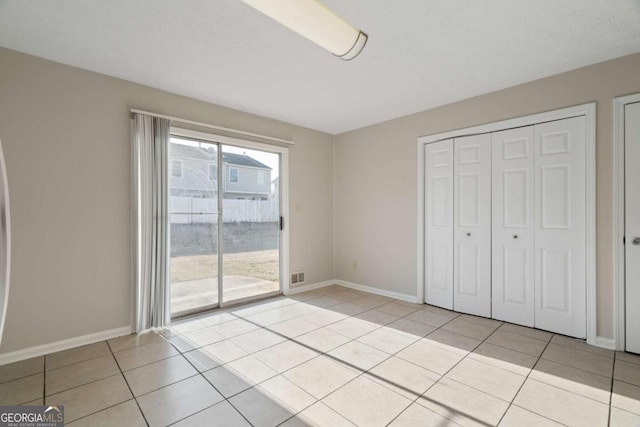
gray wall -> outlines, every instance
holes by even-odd
[[[333,227],[331,212],[333,205],[332,186],[333,148],[330,135],[213,105],[0,48],[0,133],[7,164],[11,203],[13,248],[12,277],[6,326],[0,352],[7,352],[130,325],[132,308],[131,251],[131,158],[129,128],[129,109],[135,108],[296,141],[290,152],[291,249],[290,264],[292,271],[306,270],[310,283],[333,279],[332,237]]]
[[[613,338],[613,244],[614,236],[613,213],[613,180],[612,101],[614,97],[640,91],[640,54],[635,54],[430,110],[338,135],[335,139],[334,186],[334,254],[337,279],[416,296],[417,261],[416,256],[417,234],[417,137],[590,102],[597,101],[597,234],[597,332],[599,336]]]

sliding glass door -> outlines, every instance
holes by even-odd
[[[279,171],[280,167],[278,154],[223,145],[221,149],[222,153],[222,185],[223,250],[222,260],[223,284],[222,303],[240,301],[279,291],[279,250],[280,230]]]
[[[174,317],[201,309],[216,307],[219,302],[219,289],[218,282],[219,274],[218,245],[219,223],[218,161],[219,147],[215,144],[172,137],[170,142],[169,157],[169,232],[171,315]]]
[[[280,293],[280,155],[276,153],[172,136],[169,153],[169,229],[171,316],[173,318],[238,302]]]

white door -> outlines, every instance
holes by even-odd
[[[453,170],[453,139],[425,145],[425,275],[425,299],[426,303],[453,310]]]
[[[577,117],[541,124],[535,126],[535,205],[536,209],[535,244],[535,327],[579,338],[586,338],[586,223],[585,136],[585,117]]]
[[[492,314],[494,318],[532,327],[534,323],[534,154],[533,146],[534,136],[534,125],[492,133],[492,140]]]
[[[454,166],[455,186],[454,195],[454,310],[480,316],[491,317],[491,134],[483,134],[454,139]]]
[[[626,340],[626,351],[640,353],[640,191],[638,187],[640,183],[640,103],[625,105],[625,132],[624,136],[625,148],[625,264],[626,273],[625,278],[625,307],[626,325],[625,330]]]

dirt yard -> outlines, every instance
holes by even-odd
[[[223,259],[224,275],[231,275],[251,277],[271,281],[278,282],[279,273],[278,270],[279,265],[278,261],[279,253],[278,249],[258,251],[224,254]],[[182,256],[172,257],[170,262],[171,282],[173,283],[217,277],[217,255],[193,255],[191,256]]]

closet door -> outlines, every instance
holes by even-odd
[[[535,238],[535,327],[579,338],[586,337],[586,244],[585,117],[578,117],[535,125],[535,197],[536,215]]]
[[[637,187],[640,182],[640,103],[626,104],[624,113],[625,173],[625,232],[626,236],[625,255],[625,316],[626,320],[625,337],[626,351],[640,354],[640,298],[640,192]]]
[[[453,139],[442,141],[425,145],[425,285],[425,299],[427,303],[448,309],[453,309],[453,180]]]
[[[492,133],[492,316],[497,319],[528,326],[534,326],[534,153],[533,147],[534,137],[534,126],[530,126]]]
[[[455,156],[454,161],[455,186],[454,195],[454,310],[486,317],[491,317],[491,134],[484,134],[454,139]]]

